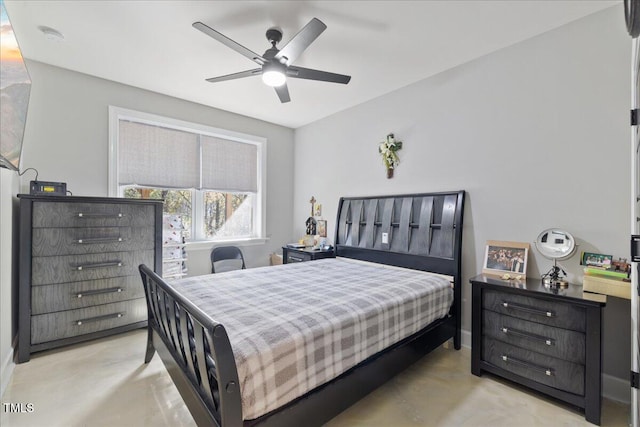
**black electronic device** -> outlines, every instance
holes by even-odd
[[[60,182],[33,181],[32,181],[30,181],[30,195],[46,195],[65,196],[67,192],[66,183]]]

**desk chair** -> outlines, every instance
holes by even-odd
[[[223,246],[219,247],[215,247],[211,253],[211,259],[212,273],[217,273],[239,269],[245,269],[246,267],[242,252],[238,247],[232,246]]]

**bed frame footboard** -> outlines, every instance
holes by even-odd
[[[145,362],[149,362],[157,350],[198,426],[239,427],[292,427],[321,425],[382,384],[427,353],[452,338],[455,350],[461,347],[461,255],[464,197],[465,191],[454,192],[340,199],[337,218],[335,243],[337,256],[444,274],[453,278],[454,300],[448,316],[433,323],[417,333],[369,358],[338,377],[298,398],[286,405],[254,420],[243,420],[240,388],[235,360],[225,328],[213,320],[144,265],[140,266],[148,308],[148,338]]]
[[[145,363],[149,362],[157,350],[176,386],[198,425],[233,427],[243,426],[240,389],[236,365],[230,343],[223,325],[217,323],[168,285],[155,273],[143,264],[139,268],[145,290],[148,312],[148,336]]]

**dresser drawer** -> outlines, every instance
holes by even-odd
[[[33,202],[32,223],[32,228],[53,227],[98,227],[121,226],[148,226],[154,215],[154,207],[150,205],[141,205],[121,203],[75,203],[53,202]]]
[[[482,346],[482,358],[489,363],[507,371],[548,386],[579,395],[584,395],[584,388],[585,370],[583,365],[570,362],[544,355],[511,345],[502,342],[488,337],[483,337]]]
[[[134,252],[119,252],[79,255],[75,255],[48,257],[33,257],[32,262],[32,286],[102,279],[125,276],[130,276],[138,274],[138,266],[143,263],[149,265],[154,265],[154,250]]]
[[[542,299],[507,293],[500,292],[487,289],[483,293],[483,307],[492,311],[535,322],[581,332],[585,332],[586,318],[586,314],[584,308],[561,302]]]
[[[154,248],[155,242],[154,228],[150,227],[106,227],[98,228],[94,227],[86,228],[41,228],[33,229],[32,236],[32,253],[33,257],[40,256],[67,255],[107,252],[134,251]]]
[[[140,298],[144,297],[144,289],[138,275],[108,279],[68,283],[32,287],[31,314],[34,315],[80,308]]]
[[[31,344],[35,344],[92,333],[147,320],[146,302],[143,298],[121,302],[96,306],[86,308],[32,316],[31,321]]]
[[[503,342],[550,356],[580,364],[585,364],[585,337],[584,333],[553,327],[485,310],[483,312],[482,327],[485,335]]]

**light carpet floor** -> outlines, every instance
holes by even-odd
[[[147,331],[138,330],[129,333],[33,355],[30,362],[17,365],[3,396],[0,411],[0,425],[4,427],[21,426],[47,427],[62,426],[168,426],[175,427],[196,425],[157,354],[147,366],[143,362]],[[481,426],[590,426],[579,409],[528,391],[509,382],[487,374],[477,378],[470,373],[470,348],[458,350],[440,347],[328,423],[326,427]],[[602,426],[628,426],[630,406],[603,399]],[[22,412],[12,412],[7,409],[9,404],[22,404]]]

